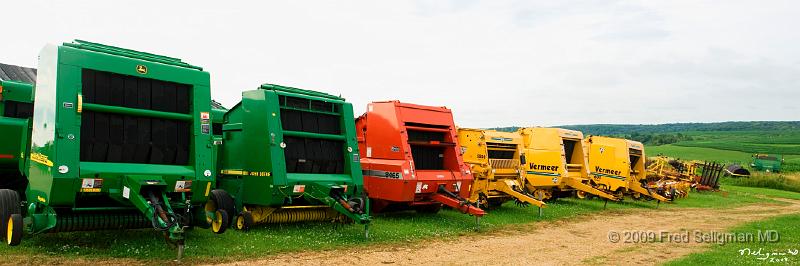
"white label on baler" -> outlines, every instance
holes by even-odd
[[[104,179],[95,179],[91,178],[93,179],[82,179],[82,183],[81,188],[102,188],[103,180]]]
[[[371,158],[372,154],[372,149],[371,147],[367,147],[366,153],[366,157],[369,158]]]
[[[192,182],[193,181],[177,181],[175,187],[174,191],[177,192],[191,192]]]
[[[124,186],[123,189],[123,197],[127,199],[130,199],[130,188],[129,188],[126,186]]]
[[[457,182],[456,183],[455,190],[456,192],[460,192],[462,183],[463,182],[459,181]]]
[[[304,193],[305,189],[305,185],[295,185],[293,188],[293,193]]]
[[[415,193],[421,193],[422,191],[422,184],[421,182],[417,182],[416,186]]]

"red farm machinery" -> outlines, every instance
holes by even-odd
[[[403,103],[396,101],[368,103],[367,112],[356,120],[359,148],[362,157],[361,161],[364,175],[364,186],[373,204],[372,210],[378,212],[383,211],[413,209],[422,213],[437,213],[444,204],[462,212],[479,217],[485,215],[484,211],[472,205],[465,199],[469,197],[473,178],[468,167],[463,163],[451,110],[445,107],[435,107]]]

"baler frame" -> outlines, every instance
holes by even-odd
[[[464,162],[470,165],[474,180],[471,190],[470,202],[478,202],[482,206],[489,208],[497,207],[506,201],[513,199],[519,205],[524,206],[530,204],[536,205],[540,210],[547,205],[525,191],[522,181],[521,164],[525,163],[525,158],[521,154],[522,137],[518,133],[502,132],[491,130],[459,128],[459,137]],[[498,152],[511,159],[498,159],[490,155],[490,151]]]

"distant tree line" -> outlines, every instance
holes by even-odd
[[[638,133],[633,133],[628,135],[619,135],[617,136],[632,140],[638,141],[646,145],[651,145],[655,146],[675,143],[681,141],[689,141],[694,139],[690,136],[681,133],[671,134],[668,133],[664,134]]]
[[[726,122],[704,123],[679,123],[648,125],[642,124],[632,124],[628,125],[622,124],[602,124],[554,126],[557,127],[581,131],[586,135],[594,135],[617,136],[633,135],[635,133],[652,135],[670,133],[676,137],[676,132],[705,131],[785,131],[800,130],[800,121],[749,121],[745,122]],[[509,132],[517,130],[520,127],[499,127],[490,129]]]
[[[583,132],[585,136],[592,135],[621,137],[638,141],[648,145],[659,145],[670,144],[682,141],[690,141],[694,139],[685,132],[720,131],[756,131],[760,132],[773,131],[800,131],[800,121],[750,121],[748,122],[728,122],[706,123],[680,123],[649,125],[637,124],[639,125],[609,124],[578,125],[555,126],[555,127],[576,130]],[[512,127],[505,127],[489,128],[496,130],[510,132],[516,131],[519,127],[514,126]]]

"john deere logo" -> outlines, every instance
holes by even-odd
[[[147,74],[148,70],[146,66],[142,65],[137,65],[136,67],[136,71],[140,74]]]

